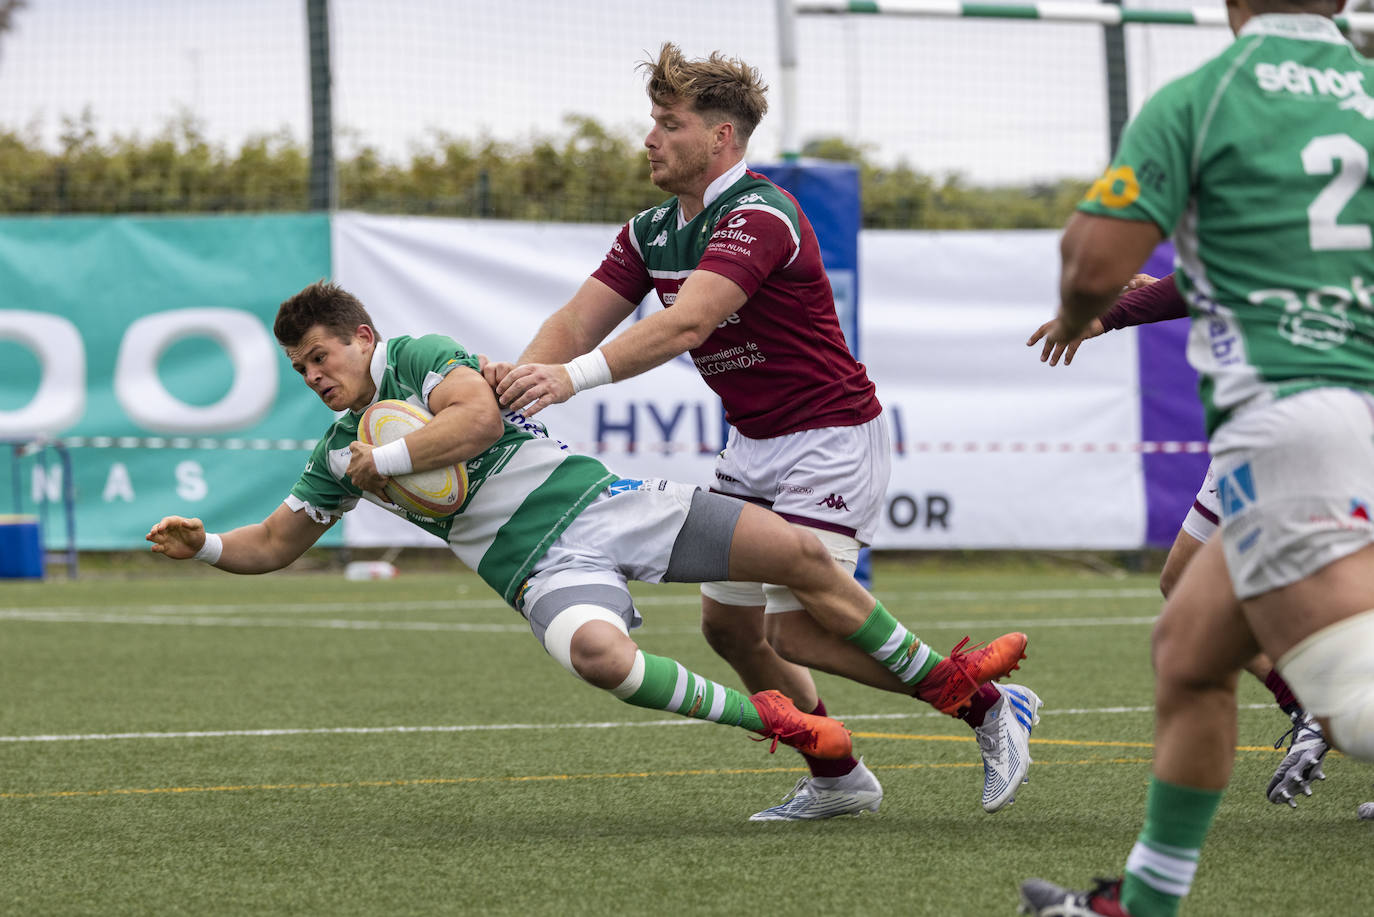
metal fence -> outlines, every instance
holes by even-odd
[[[701,0],[677,5],[611,0],[588,4],[551,0],[235,0],[64,0],[1,0],[0,36],[0,212],[122,212],[376,208],[527,218],[585,218],[600,199],[630,185],[634,195],[653,194],[632,155],[649,119],[638,63],[670,39],[694,56],[718,49],[756,64],[772,84],[773,111],[756,132],[750,156],[762,161],[842,144],[873,165],[974,185],[1029,185],[1090,178],[1102,169],[1121,124],[1149,94],[1229,43],[1219,0],[1132,0],[1123,6],[1078,0],[1018,6],[923,0]],[[618,220],[628,202],[614,201],[605,218]],[[1370,13],[1350,17],[1366,29]]]

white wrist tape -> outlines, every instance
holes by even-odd
[[[223,542],[220,535],[212,533],[206,533],[204,543],[200,549],[193,555],[193,559],[213,565],[220,559],[223,549]]]
[[[608,384],[612,381],[611,371],[604,355],[599,347],[586,354],[582,355],[563,365],[570,377],[574,394],[593,387]]]
[[[384,477],[389,477],[411,473],[413,469],[410,453],[403,437],[374,449],[372,455],[377,472]]]

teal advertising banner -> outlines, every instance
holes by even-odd
[[[135,549],[152,523],[167,514],[199,516],[217,531],[261,520],[279,504],[297,478],[315,438],[334,416],[298,379],[272,335],[271,326],[279,303],[305,285],[331,275],[330,218],[320,214],[205,217],[92,217],[0,219],[0,440],[10,443],[42,437],[62,441],[71,455],[78,545],[83,550]],[[66,545],[62,521],[63,471],[50,452],[24,455],[8,444],[0,453],[0,512],[42,513],[47,522],[43,540],[50,549]],[[336,530],[323,543],[341,543]]]

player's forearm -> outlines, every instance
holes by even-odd
[[[1061,333],[1068,338],[1081,336],[1092,320],[1104,314],[1116,300],[1125,286],[1154,249],[1161,237],[1158,227],[1152,222],[1095,216],[1079,211],[1070,218],[1060,242],[1061,263],[1059,324]]]
[[[1186,303],[1178,292],[1173,273],[1155,282],[1123,294],[1106,314],[1101,317],[1103,328],[1108,331],[1138,325],[1187,317],[1188,312]]]
[[[1089,289],[1066,288],[1061,289],[1059,317],[1065,337],[1077,337],[1085,335],[1092,322],[1109,309],[1114,299],[1112,295]]]
[[[697,269],[684,283],[670,307],[642,319],[602,348],[614,381],[642,373],[703,345],[721,323],[746,306],[748,296],[736,282],[725,275],[706,269]]]
[[[220,535],[223,547],[220,557],[212,564],[219,569],[236,574],[261,574],[281,569],[293,562],[304,552],[304,546],[297,548],[274,535],[265,524],[259,523],[231,530]]]
[[[1078,337],[1086,331],[1090,323],[1108,311],[1117,299],[1125,282],[1120,275],[1124,270],[1111,259],[1100,257],[1098,252],[1086,251],[1082,246],[1075,249],[1066,249],[1061,274],[1059,319],[1064,334],[1068,337]]]
[[[499,412],[491,406],[472,408],[457,404],[442,409],[426,426],[404,436],[413,471],[418,472],[451,466],[465,461],[486,451],[498,440],[504,431],[504,425]]]
[[[580,333],[576,322],[561,309],[545,321],[516,361],[517,366],[529,363],[558,363],[565,362],[591,349],[599,341],[588,341],[585,334]]]
[[[601,348],[611,372],[612,381],[618,381],[643,373],[701,345],[709,335],[709,329],[704,330],[679,320],[672,308],[657,313],[637,323]]]

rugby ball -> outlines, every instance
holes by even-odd
[[[445,518],[457,511],[467,495],[468,479],[463,463],[452,466],[391,477],[385,487],[385,493],[394,504],[410,512],[430,518]],[[383,446],[424,426],[434,417],[429,411],[401,400],[380,400],[367,408],[359,422],[358,437],[361,442],[374,446]]]

